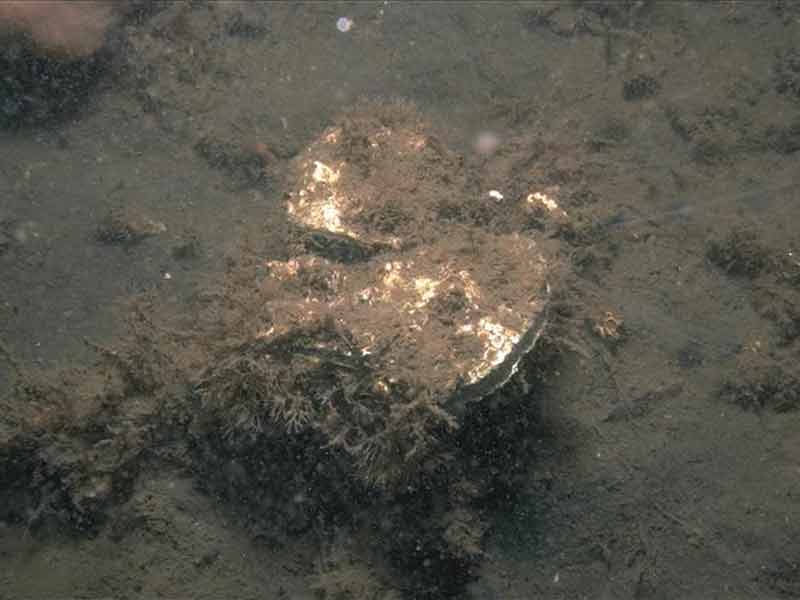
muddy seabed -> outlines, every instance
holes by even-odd
[[[787,598],[800,596],[800,249],[800,184],[800,11],[794,3],[576,2],[557,3],[431,4],[137,3],[92,63],[62,67],[40,88],[21,75],[0,87],[5,107],[17,111],[0,140],[0,598]],[[418,194],[436,208],[432,228],[448,223],[469,237],[438,237],[442,255],[495,248],[485,238],[514,234],[546,247],[551,293],[544,335],[505,387],[457,412],[404,386],[391,408],[366,402],[364,364],[343,360],[352,341],[328,319],[281,346],[263,344],[285,290],[265,284],[265,265],[289,264],[299,245],[319,250],[319,238],[301,236],[287,215],[298,158],[332,126],[348,133],[340,158],[370,170],[370,130],[408,127],[426,140],[412,181],[372,174],[371,185],[394,191],[369,219],[386,236],[413,222],[401,194]],[[332,293],[326,274],[310,269],[291,292]],[[497,286],[531,282],[500,259]],[[385,247],[346,249],[345,262],[383,253]],[[484,131],[497,136],[497,149],[482,153],[473,142]],[[457,298],[436,308],[443,324],[462,308]],[[342,417],[359,424],[362,433],[340,434]],[[327,344],[324,356],[309,354],[309,340]],[[323,239],[325,252],[341,252],[336,236]],[[534,210],[520,208],[533,196],[549,201]],[[335,27],[342,15],[354,20],[347,33]]]

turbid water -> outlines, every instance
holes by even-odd
[[[794,3],[645,3],[133,3],[93,62],[66,70],[54,62],[46,80],[6,48],[2,62],[14,78],[1,87],[6,127],[0,138],[0,399],[0,594],[13,598],[256,598],[535,598],[786,598],[800,595],[798,526],[800,277],[796,259],[797,237],[800,10]],[[289,474],[298,459],[276,444],[261,456],[213,454],[233,442],[201,436],[206,423],[191,423],[197,395],[175,383],[176,374],[211,365],[239,339],[186,336],[211,325],[248,333],[267,319],[251,286],[259,279],[258,260],[285,260],[291,233],[284,204],[288,163],[363,97],[410,100],[434,127],[440,145],[461,154],[470,196],[447,207],[491,226],[504,227],[504,204],[482,212],[484,193],[493,188],[511,201],[544,189],[570,217],[558,227],[531,221],[530,231],[551,234],[569,268],[554,288],[553,320],[522,380],[514,380],[490,410],[476,412],[462,437],[442,438],[468,461],[441,471],[449,484],[429,493],[417,489],[384,504],[358,494],[331,496],[337,462]],[[400,536],[436,513],[450,516],[423,531],[465,552],[457,560],[421,551]],[[477,136],[489,131],[498,144],[484,154],[473,150]],[[458,492],[470,511],[448,514],[447,498]],[[385,554],[380,535],[392,537],[394,551]],[[336,28],[341,17],[353,20],[347,32]]]

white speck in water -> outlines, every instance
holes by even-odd
[[[354,22],[351,18],[347,17],[341,17],[336,21],[336,26],[339,31],[345,33],[349,31],[354,26]]]
[[[489,131],[482,131],[476,135],[472,143],[474,151],[484,156],[492,156],[497,150],[501,143],[501,139],[496,133]]]

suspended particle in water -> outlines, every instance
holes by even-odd
[[[339,31],[345,33],[349,31],[354,26],[354,22],[351,18],[347,17],[341,17],[336,21],[336,26]]]
[[[493,132],[489,131],[482,131],[475,136],[472,145],[475,152],[484,156],[490,156],[496,152],[500,145],[501,141],[499,136]]]
[[[504,198],[504,196],[500,191],[496,190],[490,190],[488,193],[488,197],[498,202],[502,201]]]

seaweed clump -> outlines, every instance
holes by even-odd
[[[775,80],[775,90],[780,94],[789,96],[795,99],[800,99],[800,51],[796,48],[791,48],[778,55],[774,66]]]
[[[778,413],[786,413],[800,409],[800,377],[777,364],[770,367],[758,370],[748,375],[744,381],[740,382],[727,381],[720,390],[721,398],[745,409],[759,412],[765,410]]]
[[[139,416],[133,410],[123,417],[118,408],[124,397],[122,380],[112,375],[89,371],[78,371],[60,374],[56,379],[48,373],[20,372],[9,394],[0,401],[3,416],[0,425],[0,520],[23,526],[28,534],[50,532],[96,534],[105,522],[108,508],[128,497],[137,474],[143,449],[150,441],[151,427],[145,423],[153,405],[149,403],[141,404]]]
[[[109,52],[102,51],[88,57],[71,60],[66,60],[37,55],[24,41],[12,39],[5,44],[0,55],[0,127],[10,129],[40,124],[64,117],[75,112],[85,105],[89,93],[107,71],[111,63]]]
[[[707,244],[706,255],[708,260],[729,275],[755,278],[770,266],[770,252],[764,245],[760,243],[756,234],[753,230],[744,228],[735,228],[721,240],[713,240]]]
[[[443,202],[462,202],[471,195],[462,161],[442,146],[408,104],[362,107],[346,115],[291,162],[287,210],[292,227],[289,260],[257,261],[232,269],[221,291],[203,308],[217,323],[197,334],[211,340],[200,370],[191,374],[190,444],[202,485],[210,492],[243,503],[253,526],[270,538],[344,528],[381,534],[366,544],[369,555],[381,557],[387,571],[400,575],[418,598],[435,598],[456,594],[473,576],[489,526],[485,513],[488,501],[507,474],[507,466],[482,464],[503,453],[495,448],[517,449],[508,428],[519,416],[498,407],[522,401],[502,391],[538,338],[546,322],[544,283],[549,267],[533,237],[498,225],[500,219],[442,221],[436,217]],[[518,211],[524,215],[530,203],[523,199]]]

